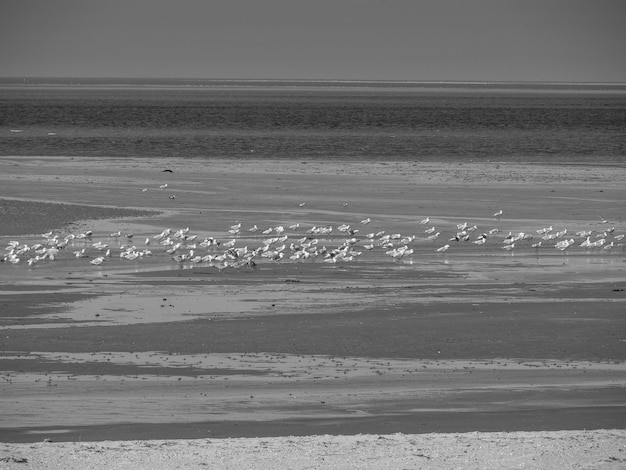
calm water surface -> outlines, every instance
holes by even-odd
[[[228,82],[210,81],[195,83],[91,83],[74,85],[0,84],[0,155],[37,156],[192,157],[196,158],[351,159],[423,161],[428,160],[487,160],[524,162],[622,164],[626,161],[626,88],[513,85],[416,85],[380,83],[288,82]]]

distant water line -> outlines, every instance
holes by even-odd
[[[626,159],[626,88],[617,85],[384,82],[177,80],[82,80],[80,86],[63,79],[25,84],[0,82],[0,155],[33,156],[149,157],[315,159],[361,159],[387,161],[476,160],[623,164]]]

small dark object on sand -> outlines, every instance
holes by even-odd
[[[7,463],[11,462],[16,463],[28,463],[28,462],[27,458],[6,457],[5,457],[4,458],[0,458],[0,461],[7,462]]]

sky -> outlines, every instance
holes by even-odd
[[[626,0],[0,0],[0,77],[94,77],[259,79],[413,80],[436,81],[521,81],[626,82]]]

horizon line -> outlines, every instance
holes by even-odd
[[[44,80],[66,81],[78,80],[93,81],[97,80],[104,81],[108,80],[117,82],[126,81],[138,82],[143,81],[213,82],[237,82],[260,83],[293,82],[309,83],[370,84],[384,83],[388,84],[443,85],[513,85],[517,84],[534,85],[595,86],[626,86],[626,82],[606,81],[571,81],[549,80],[439,80],[399,79],[347,79],[325,78],[210,78],[188,77],[152,77],[100,76],[76,76],[38,75],[34,76],[0,75],[0,81],[14,81],[23,83],[29,80],[39,81]]]

